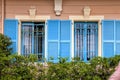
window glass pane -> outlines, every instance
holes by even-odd
[[[23,55],[28,56],[30,54],[36,54],[37,55],[39,60],[41,60],[44,56],[43,52],[44,54],[44,23],[22,23],[21,37],[22,41],[21,39],[21,45],[22,51],[21,51]]]
[[[23,55],[27,56],[28,54],[32,53],[32,44],[33,40],[32,42],[32,36],[33,30],[32,29],[32,25],[23,25],[22,30],[22,51]]]
[[[75,55],[76,57],[80,57],[80,59],[86,61],[87,60],[88,61],[89,60],[97,55],[97,51],[98,37],[98,23],[96,22],[75,22]]]

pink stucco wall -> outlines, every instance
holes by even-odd
[[[69,15],[83,15],[83,10],[84,6],[90,6],[90,7],[92,11],[91,10],[91,15],[104,15],[106,19],[120,19],[120,0],[63,0],[63,8],[62,15],[60,16],[55,16],[54,9],[54,0],[6,0],[5,3],[6,8],[5,12],[6,18],[14,18],[16,14],[17,15],[26,15],[28,14],[28,10],[30,7],[31,6],[35,6],[37,10],[37,15],[50,15],[52,18],[57,19],[55,18],[62,19],[68,19]]]
[[[0,1],[0,33],[2,29],[1,30],[2,22],[1,24],[2,20],[1,18],[2,12],[2,6],[1,2],[2,4],[1,0]]]

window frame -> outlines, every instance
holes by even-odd
[[[76,32],[74,32],[74,39],[75,43],[74,41],[75,49],[74,53],[76,54],[73,54],[77,57],[80,57],[80,59],[86,62],[90,60],[92,58],[96,56],[98,56],[98,22],[94,22],[88,21],[87,22],[81,21],[76,21],[75,20],[74,25],[75,23],[74,28]],[[89,28],[90,32],[87,32],[88,28],[88,26],[86,26],[91,24],[96,25],[96,27],[95,28],[93,28],[93,27],[93,25],[90,29]],[[95,30],[93,34],[92,32],[91,34],[91,29],[93,32],[93,29],[94,29]],[[89,37],[89,42],[90,40],[89,45],[87,41],[88,41],[88,35]],[[82,43],[81,43],[80,39],[81,40],[82,37]],[[92,42],[95,44],[91,44],[91,40]],[[94,49],[93,47],[91,48],[90,46],[94,46]],[[78,31],[77,32],[78,28],[80,31]],[[88,54],[91,55],[91,56],[88,56]],[[93,37],[90,36],[94,36],[94,38]],[[94,39],[94,43],[93,40],[93,38]],[[89,46],[89,47],[87,46],[88,44]],[[89,49],[90,50],[87,49],[88,47]],[[90,57],[89,58],[89,59],[86,58]],[[79,45],[79,50],[78,48]],[[75,41],[77,40],[77,42]],[[76,38],[77,36],[77,39]],[[91,54],[92,52],[92,55]]]
[[[40,60],[38,57],[39,61],[41,61],[42,58],[44,58],[45,49],[44,51],[45,47],[44,49],[45,43],[45,38],[44,40],[45,36],[44,34],[45,32],[45,22],[36,22],[38,23],[34,22],[22,22],[21,27],[22,27],[21,32],[22,36],[21,34],[21,51],[22,53],[20,54],[27,56],[30,54],[36,54],[39,58],[40,54],[41,56]],[[38,39],[41,39],[39,38],[40,36],[41,35],[38,36],[39,33],[43,36],[40,37],[42,37],[41,41],[43,42],[41,44],[40,42]],[[41,32],[39,32],[38,33],[38,28],[44,30]],[[27,51],[30,51],[28,52],[27,53],[25,49],[28,48]],[[31,36],[27,38],[28,37],[24,37],[29,35]],[[28,40],[26,41],[25,39],[30,39]],[[31,28],[31,32],[29,31]],[[37,31],[34,30],[36,30],[37,28]],[[27,32],[25,31],[28,30]],[[37,35],[38,37],[36,37]],[[36,41],[37,39],[38,41]],[[37,44],[35,43],[37,42]],[[39,42],[40,44],[38,44]],[[29,41],[30,40],[30,43]],[[26,42],[28,43],[25,43]],[[32,45],[29,45],[30,44]]]
[[[78,21],[82,21],[87,22],[87,21],[92,22],[98,22],[98,56],[102,56],[102,28],[101,30],[102,26],[101,23],[104,18],[104,16],[102,15],[91,16],[87,17],[87,18],[82,15],[78,15],[80,16],[69,16],[69,19],[72,20],[72,44],[71,42],[72,45],[71,47],[72,53],[71,55],[73,59],[74,57],[74,49],[75,51],[74,44],[74,22]]]
[[[18,55],[21,55],[21,23],[24,22],[45,22],[45,53],[44,53],[46,60],[47,58],[47,20],[51,19],[50,18],[50,16],[44,15],[45,16],[38,15],[34,17],[30,17],[29,15],[16,15],[15,17],[18,21],[19,22],[18,27]]]

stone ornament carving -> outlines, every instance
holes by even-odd
[[[36,15],[36,10],[35,6],[31,6],[29,10],[29,13],[30,17],[35,17]]]
[[[61,15],[62,7],[62,0],[54,0],[54,10],[57,16],[60,16]]]
[[[91,15],[90,14],[91,10],[89,6],[85,6],[83,10],[84,13],[84,17],[87,18]]]

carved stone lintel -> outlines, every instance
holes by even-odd
[[[36,15],[36,8],[33,6],[31,6],[29,10],[29,13],[30,17],[35,17]]]
[[[61,14],[61,10],[55,10],[57,16],[60,16]]]
[[[90,16],[90,12],[91,10],[89,6],[85,6],[83,10],[84,14],[84,17],[87,18]]]
[[[61,15],[62,7],[62,0],[54,0],[54,10],[57,16],[60,16]]]

